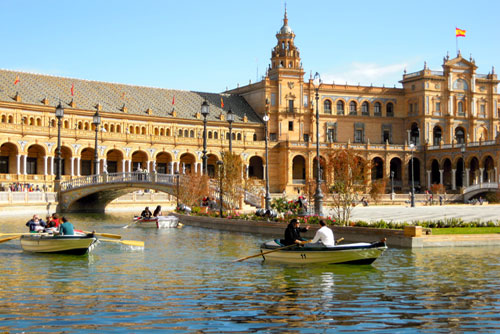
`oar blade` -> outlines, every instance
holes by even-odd
[[[142,247],[144,247],[144,243],[143,241],[129,240],[120,240],[122,244],[133,246]]]
[[[0,239],[0,243],[3,243],[11,240],[18,239],[22,236],[21,235],[17,235],[15,236],[11,236],[6,238]]]

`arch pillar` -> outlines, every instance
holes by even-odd
[[[452,190],[456,190],[456,169],[452,169],[451,172],[452,170]]]
[[[470,176],[470,168],[466,168],[465,171],[466,169],[466,181],[465,179],[466,184],[463,186],[468,187],[470,183],[469,184]]]
[[[431,172],[432,172],[431,170],[428,170],[426,171],[427,175],[427,189],[430,189],[431,187]]]
[[[483,178],[484,168],[479,168],[480,173],[479,176],[479,184],[483,184]]]
[[[444,169],[440,169],[439,171],[440,175],[440,180],[439,184],[443,185],[444,184],[443,179]]]
[[[44,175],[47,176],[47,166],[48,166],[47,162],[47,158],[48,158],[46,154],[43,158],[44,158]]]

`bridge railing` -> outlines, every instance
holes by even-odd
[[[128,182],[141,183],[159,183],[169,185],[175,185],[177,181],[177,176],[168,174],[147,173],[137,172],[125,172],[123,173],[107,173],[95,175],[91,175],[77,178],[67,181],[61,182],[60,187],[62,191],[70,190],[87,186],[108,183],[124,183]]]
[[[495,182],[487,182],[483,183],[480,183],[469,186],[464,189],[464,194],[467,193],[477,190],[482,189],[497,189],[499,188],[499,184]]]

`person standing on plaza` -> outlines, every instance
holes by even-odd
[[[304,227],[306,228],[301,228],[300,225],[300,221],[296,219],[292,219],[287,227],[285,231],[284,238],[284,243],[286,246],[296,244],[302,245],[306,243],[308,243],[308,241],[303,240],[300,234],[302,232],[307,232],[309,228],[309,226]]]
[[[321,227],[316,233],[314,237],[311,242],[311,245],[318,244],[322,243],[321,244],[327,247],[331,247],[335,246],[335,243],[333,231],[328,227],[327,227],[325,222],[322,220],[320,220],[319,223]]]

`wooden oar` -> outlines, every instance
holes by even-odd
[[[337,245],[338,244],[344,240],[344,238],[341,238],[337,240],[335,244]]]
[[[18,239],[22,236],[20,235],[14,235],[16,236],[11,236],[6,238],[0,239],[0,243],[3,243],[11,240]]]
[[[290,245],[282,247],[272,250],[249,256],[232,261],[234,262],[241,262],[248,259],[260,256],[274,252],[295,246],[297,246],[297,244],[294,244]]]
[[[119,240],[107,239],[103,239],[99,238],[98,240],[100,241],[111,242],[121,243],[121,244],[133,246],[144,247],[144,243],[143,241],[127,240]]]
[[[48,235],[48,233],[33,233],[27,232],[25,233],[0,233],[0,236],[19,236],[19,237],[23,235]]]
[[[93,233],[95,235],[109,238],[116,239],[121,239],[122,237],[121,235],[106,233],[101,233],[85,231],[81,231],[84,233],[89,234]]]

